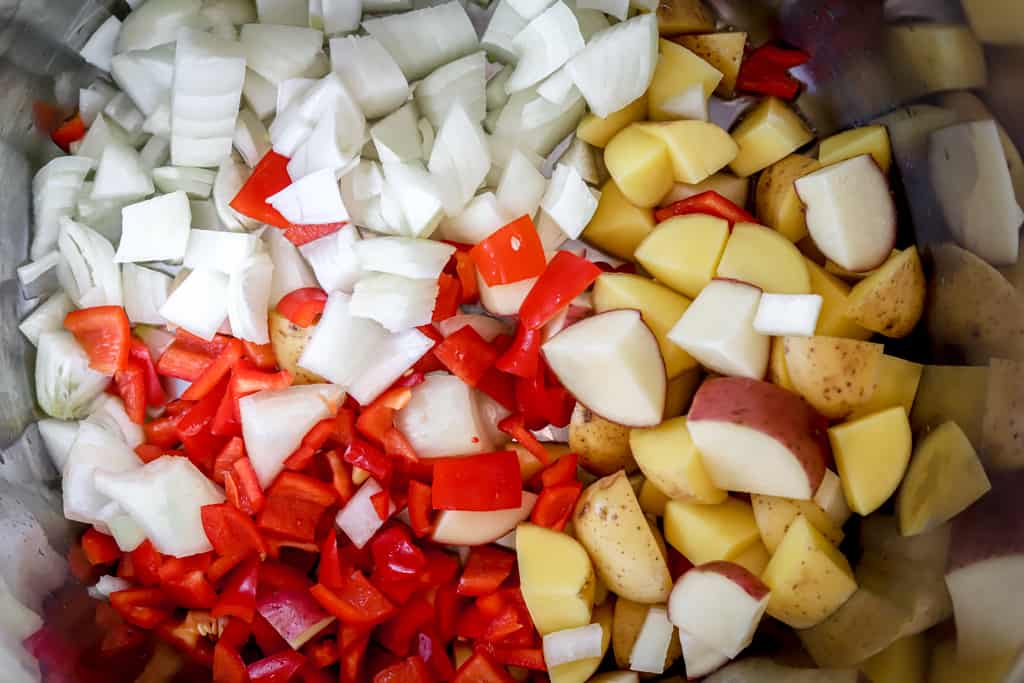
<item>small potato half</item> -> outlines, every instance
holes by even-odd
[[[847,416],[859,405],[870,399],[877,387],[884,347],[880,344],[835,337],[786,337],[783,342],[785,361],[793,387],[821,414],[833,420]]]
[[[852,288],[847,303],[847,315],[855,322],[865,328],[892,338],[901,338],[910,334],[923,314],[927,287],[924,271],[916,247],[912,247],[895,254],[873,273]]]
[[[299,367],[298,362],[313,333],[315,326],[305,328],[297,326],[282,315],[276,312],[269,313],[269,332],[273,349],[280,367],[293,373],[295,385],[322,383],[324,379]]]
[[[630,429],[602,418],[578,403],[573,412],[570,423],[568,439],[569,451],[578,454],[581,466],[596,475],[605,476],[620,470],[635,471],[637,466],[630,449],[629,440]]]

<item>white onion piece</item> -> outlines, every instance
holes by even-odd
[[[212,198],[221,224],[227,229],[233,231],[241,231],[254,228],[259,224],[255,220],[236,211],[230,206],[230,202],[235,198],[249,176],[249,171],[243,163],[232,157],[223,162],[217,172],[212,191]]]
[[[590,9],[600,11],[616,18],[620,21],[624,21],[628,14],[630,4],[629,0],[577,0],[576,5],[578,9]]]
[[[262,76],[247,67],[243,90],[243,98],[246,105],[262,120],[268,119],[276,112],[277,87]]]
[[[96,118],[114,96],[118,94],[118,90],[103,80],[96,80],[87,88],[79,89],[79,112],[86,127],[91,127]]]
[[[337,514],[335,521],[338,529],[342,531],[357,548],[363,548],[383,525],[386,520],[382,520],[371,498],[383,490],[375,479],[369,478]],[[395,512],[396,508],[394,502],[389,499],[389,517]]]
[[[308,26],[310,17],[308,0],[256,0],[257,13],[259,22],[263,24],[272,24],[298,26]]]
[[[50,416],[61,419],[76,419],[84,417],[89,411],[93,402],[103,391],[109,383],[109,377],[89,368],[89,357],[69,332],[59,330],[41,334],[38,340],[35,370],[36,398],[41,408]]]
[[[541,97],[555,104],[566,104],[571,98],[578,97],[579,93],[575,86],[567,68],[562,66],[538,85],[537,92]]]
[[[570,61],[568,67],[575,83],[595,116],[605,117],[629,104],[645,93],[652,79],[658,56],[658,34],[657,19],[654,14],[642,14],[596,34],[581,52]]]
[[[149,172],[141,163],[138,152],[126,144],[107,144],[102,153],[96,172],[91,198],[95,200],[109,200],[132,201],[148,196],[154,192],[154,184]]]
[[[416,102],[423,114],[435,128],[439,128],[443,123],[451,107],[457,102],[461,104],[473,121],[483,121],[487,108],[486,85],[486,59],[484,51],[478,51],[447,64],[437,69],[417,84],[415,91]]]
[[[307,95],[313,86],[317,83],[317,79],[309,78],[297,77],[286,79],[278,84],[276,90],[276,111],[280,113],[284,112],[293,104],[299,101]]]
[[[121,506],[145,532],[146,536],[159,552],[176,557],[184,557],[210,551],[212,546],[205,532],[201,516],[201,507],[224,502],[224,493],[201,473],[188,458],[164,455],[141,467],[117,473],[97,471],[95,475],[96,488]]]
[[[248,108],[242,108],[239,113],[236,123],[233,144],[235,149],[250,168],[254,167],[271,148],[269,132],[264,124],[253,110]]]
[[[204,199],[210,196],[216,175],[215,171],[203,168],[172,166],[166,166],[153,169],[152,174],[154,183],[161,192],[168,193],[182,191],[192,198]]]
[[[122,305],[123,300],[120,270],[115,260],[113,247],[107,239],[94,230],[66,218],[62,218],[58,246],[62,259],[58,266],[58,277],[62,287],[77,307],[87,307],[105,305]]]
[[[226,274],[231,274],[241,267],[260,246],[260,241],[255,235],[212,230],[190,230],[189,239],[183,262],[186,268],[216,270]]]
[[[665,607],[656,606],[650,608],[638,635],[630,656],[630,669],[634,671],[658,674],[664,673],[666,655],[673,635],[674,627],[668,619]]]
[[[90,586],[87,590],[89,596],[96,600],[108,600],[111,593],[126,590],[133,586],[125,580],[115,576],[107,575],[102,575],[94,585]]]
[[[171,118],[170,105],[166,103],[161,103],[157,107],[145,120],[142,127],[143,131],[155,136],[157,135],[166,137],[168,140],[168,151],[171,133]]]
[[[413,0],[363,0],[363,10],[366,15],[409,11],[413,9],[414,5]]]
[[[175,44],[170,43],[145,50],[136,50],[115,55],[112,60],[111,74],[114,81],[132,100],[143,113],[149,116],[162,104],[168,104],[174,72]]]
[[[358,231],[352,226],[345,226],[336,232],[303,245],[299,247],[299,251],[312,268],[321,288],[328,292],[339,291],[350,292],[363,273],[363,269],[356,254],[354,247],[360,239]]]
[[[323,29],[328,36],[336,36],[340,34],[353,32],[357,30],[363,13],[363,0],[320,0]]]
[[[332,169],[324,169],[309,174],[294,182],[283,190],[267,198],[267,202],[280,212],[287,220],[295,224],[319,224],[339,222],[347,220],[348,216],[341,198],[339,186]]]
[[[453,0],[444,4],[404,13],[369,19],[363,22],[362,26],[370,35],[377,39],[394,58],[408,80],[415,80],[421,78],[441,65],[463,56],[476,49],[478,41],[476,32],[465,10],[458,2]]]
[[[260,24],[249,24],[242,27],[240,35],[240,42],[245,54],[247,67],[275,85],[286,79],[300,76],[316,63],[323,43],[323,32],[314,29],[291,26]]]
[[[155,134],[151,136],[143,146],[139,153],[140,161],[144,168],[152,170],[167,163],[170,159],[170,149],[169,122],[168,125],[168,135]]]
[[[295,245],[284,237],[283,231],[274,228],[265,231],[263,238],[267,246],[270,257],[273,262],[273,276],[269,304],[273,307],[287,294],[297,289],[317,286],[317,279]]]
[[[395,415],[395,425],[408,440],[418,455],[423,458],[476,454],[490,452],[495,448],[481,422],[474,390],[457,377],[445,374],[431,374],[419,385],[412,389],[412,400]]]
[[[252,0],[207,0],[204,4],[204,11],[212,10],[225,17],[234,25],[242,25],[256,22],[258,15],[256,9],[253,4]]]
[[[358,161],[360,151],[366,140],[365,118],[350,98],[340,98],[332,112],[325,113],[315,125],[307,138],[295,151],[287,166],[289,176],[296,181],[318,171],[329,171],[336,175],[344,172],[355,165]]]
[[[363,268],[368,271],[398,275],[408,278],[421,279],[437,279],[456,249],[452,245],[430,240],[392,236],[364,240],[353,245],[355,252]]]
[[[116,53],[121,53],[131,50],[143,50],[174,41],[180,27],[197,25],[202,4],[200,0],[148,0],[126,16],[118,38]]]
[[[478,314],[458,314],[437,323],[438,330],[445,337],[449,336],[463,327],[468,326],[472,327],[485,341],[490,342],[500,334],[509,334],[511,331],[507,324],[500,320],[489,316]]]
[[[279,102],[278,114],[269,129],[274,150],[283,155],[291,157],[312,133],[319,121],[326,116],[339,116],[341,121],[359,127],[359,138],[363,135],[362,128],[365,124],[361,112],[343,82],[337,74],[331,74],[312,83],[308,89],[301,89],[301,83],[297,84],[297,90],[291,102]]]
[[[344,203],[349,213],[351,223],[357,226],[384,233],[391,232],[401,232],[392,229],[385,221],[381,213],[381,196],[385,183],[381,165],[373,161],[362,160],[351,170],[343,175],[339,183]]]
[[[565,242],[569,240],[569,236],[564,233],[555,220],[544,209],[540,209],[537,214],[534,221],[535,227],[545,252],[552,252],[560,249]]]
[[[358,377],[367,361],[379,351],[380,346],[388,336],[388,332],[375,321],[353,316],[351,312],[351,295],[336,291],[330,294],[321,317],[298,361],[300,367],[344,387],[350,386]]]
[[[506,84],[506,89],[510,94],[519,91],[538,83],[561,67],[584,48],[584,41],[574,14],[563,2],[557,2],[530,21],[527,26],[512,40],[519,57],[515,70]]]
[[[115,95],[104,108],[103,113],[122,128],[128,135],[133,147],[137,146],[143,138],[144,127],[147,117],[135,105],[127,94],[122,92]]]
[[[146,345],[149,350],[152,360],[156,363],[170,345],[174,342],[175,338],[174,334],[161,327],[154,327],[143,325],[139,325],[135,327],[134,332]]]
[[[604,170],[599,166],[596,149],[579,138],[574,137],[562,156],[558,158],[558,163],[574,169],[587,184],[596,186],[601,184],[605,174]]]
[[[124,297],[124,305],[129,321],[134,324],[164,325],[166,321],[159,313],[169,294],[172,278],[163,273],[131,263],[125,263],[122,267],[122,278]]]
[[[589,42],[592,37],[601,31],[610,27],[613,24],[603,12],[592,9],[588,9],[579,7],[575,0],[566,0],[566,4],[572,9],[577,19],[581,33],[585,41]]]
[[[514,37],[520,33],[527,24],[526,20],[513,8],[509,0],[498,0],[497,4],[481,40],[481,45],[491,59],[507,64],[514,64],[518,59],[518,54],[513,42]]]
[[[91,406],[90,413],[85,421],[98,425],[108,430],[119,439],[123,440],[128,447],[133,449],[145,441],[145,437],[142,426],[132,421],[127,414],[123,401],[118,397],[103,393]]]
[[[229,277],[227,309],[232,333],[235,337],[258,344],[265,344],[269,342],[268,319],[269,303],[273,279],[273,263],[268,254],[260,252],[250,255]]]
[[[126,145],[130,142],[127,133],[105,115],[101,114],[87,132],[76,152],[76,156],[90,158],[98,162],[106,149],[112,145]]]
[[[41,335],[48,332],[58,331],[62,329],[65,316],[75,308],[71,301],[64,292],[57,292],[40,305],[21,321],[19,329],[33,345],[37,345]]]
[[[395,110],[407,100],[410,93],[409,84],[397,62],[379,41],[372,36],[348,36],[330,40],[330,52],[333,71],[340,76],[367,118],[378,118]]]
[[[386,163],[404,163],[424,160],[422,140],[419,128],[419,117],[414,103],[408,103],[373,125],[369,131],[379,159]]]
[[[385,188],[384,192],[389,195],[399,213],[399,217],[385,217],[394,232],[415,237],[428,237],[439,224],[444,215],[444,206],[439,182],[418,163],[406,164],[384,164]]]
[[[528,22],[533,20],[553,4],[552,0],[509,0],[509,4],[524,20]]]
[[[158,312],[170,323],[180,327],[206,340],[212,340],[220,327],[227,318],[228,276],[220,272],[209,269],[193,270],[170,295]]]
[[[191,209],[186,193],[179,191],[126,206],[122,211],[122,236],[116,256],[116,262],[141,262],[162,260],[179,261],[185,256],[189,239],[191,220]]]
[[[493,443],[502,444],[508,442],[508,435],[498,428],[498,424],[505,418],[513,413],[488,395],[478,390],[475,393],[482,425],[485,432]]]
[[[19,285],[24,298],[31,299],[50,295],[59,288],[59,281],[57,280],[56,269],[60,261],[60,253],[55,249],[46,253],[36,260],[23,264],[16,269]]]
[[[511,66],[507,65],[487,81],[485,92],[486,100],[486,107],[488,111],[494,111],[498,110],[506,104],[510,96],[504,87],[515,68]]]
[[[438,285],[435,280],[415,279],[384,273],[373,273],[363,277],[354,287],[351,303],[351,313],[355,316],[375,320],[392,332],[407,330],[430,323],[438,291]]]
[[[493,192],[485,192],[473,198],[458,215],[446,218],[441,224],[439,231],[440,238],[465,244],[476,244],[483,240],[509,222],[508,213],[504,211]]]
[[[543,209],[566,235],[574,239],[578,238],[590,221],[596,210],[600,193],[590,188],[583,180],[575,169],[560,163],[556,167],[541,203]]]
[[[142,463],[134,451],[125,444],[119,435],[99,425],[84,421],[79,425],[78,437],[72,447],[63,471],[63,494],[64,514],[67,519],[97,525],[102,531],[106,529],[101,513],[110,500],[109,496],[99,489],[96,479],[100,471],[111,473],[127,472],[138,469]]]
[[[488,141],[491,154],[492,166],[487,180],[487,184],[494,187],[498,186],[505,169],[512,161],[514,156],[518,153],[523,155],[527,162],[540,172],[545,167],[545,158],[535,152],[521,139],[495,133],[490,134]],[[515,97],[521,99],[519,94]]]
[[[514,93],[502,110],[495,123],[494,136],[512,141],[516,147],[533,152],[543,157],[548,156],[560,142],[575,129],[587,108],[583,99],[570,100],[566,105],[555,105],[537,94],[534,87]],[[532,110],[532,121],[537,125],[526,125],[526,114]]]
[[[235,22],[231,18],[229,9],[222,4],[210,5],[205,4],[200,13],[208,28],[210,33],[222,39],[236,41],[238,37],[238,33]],[[249,21],[239,22],[242,23],[252,23]]]
[[[410,368],[428,351],[435,345],[433,340],[417,329],[411,329],[388,336],[363,368],[358,378],[349,388],[349,394],[362,405],[368,405],[389,387],[404,373]]]
[[[585,626],[552,632],[543,636],[543,649],[545,664],[549,669],[568,663],[590,658],[600,658],[603,653],[602,648],[603,630],[601,624],[593,623]]]
[[[547,189],[548,181],[530,160],[520,150],[514,150],[501,176],[496,193],[497,203],[506,216],[514,218],[524,215],[533,216],[539,207]]]
[[[477,272],[477,280],[480,296],[480,302],[487,311],[493,315],[504,316],[516,315],[530,290],[536,282],[538,278],[529,278],[521,281],[500,285],[491,286],[486,284]]]
[[[283,468],[283,463],[300,444],[303,438],[314,425],[321,420],[335,415],[344,397],[344,391],[336,385],[324,384],[291,386],[284,390],[258,392],[239,399],[239,411],[247,452],[261,485],[265,490]]]
[[[450,108],[444,123],[438,133],[428,165],[429,171],[441,180],[442,199],[447,215],[458,215],[472,198],[487,176],[491,165],[489,147],[484,133],[479,123],[473,121],[461,104],[455,104]]]
[[[60,218],[72,216],[77,201],[81,193],[84,180],[95,164],[93,159],[83,156],[57,157],[44,166],[34,177],[32,187],[34,220],[34,232],[31,253],[33,259],[39,259],[56,247],[60,229]]]
[[[51,418],[44,418],[36,423],[47,451],[57,472],[62,472],[73,444],[78,434],[79,422],[72,420],[62,420]]]

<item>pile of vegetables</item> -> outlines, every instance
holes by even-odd
[[[36,347],[40,432],[63,479],[64,516],[89,526],[69,557],[75,577],[89,587],[106,659],[153,651],[142,680],[168,681],[195,666],[220,683],[305,681],[633,683],[682,663],[689,678],[766,683],[799,675],[787,666],[743,655],[767,615],[794,629],[825,681],[856,681],[858,667],[881,683],[908,658],[923,658],[923,632],[956,613],[960,640],[975,645],[1000,631],[1000,657],[1024,640],[1020,627],[980,616],[968,597],[979,582],[1018,571],[1017,557],[943,579],[952,519],[995,487],[953,408],[923,409],[928,369],[890,355],[871,337],[906,338],[922,317],[927,282],[916,247],[897,248],[897,211],[889,191],[890,129],[878,123],[823,139],[816,158],[797,153],[815,138],[792,104],[802,87],[792,73],[811,56],[774,43],[748,51],[745,33],[720,30],[703,2],[498,1],[481,37],[458,1],[416,9],[408,1],[144,0],[122,21],[111,18],[88,41],[81,56],[111,76],[80,92],[79,111],[51,134],[64,151],[35,176],[33,261],[18,271],[26,288],[53,273],[60,287],[23,321],[21,330]],[[1021,212],[995,122],[936,126],[936,154],[976,160],[999,187],[986,195],[996,219],[984,235],[964,226],[957,240],[995,265],[1016,263]],[[50,681],[84,666],[83,655],[46,624],[24,642]],[[710,97],[760,96],[731,132],[708,120]],[[855,570],[838,546],[853,514],[861,516],[864,558]],[[943,208],[957,216],[972,199],[948,183]],[[617,670],[597,673],[610,647]],[[880,512],[894,495],[896,518]]]

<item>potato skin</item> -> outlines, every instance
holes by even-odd
[[[921,261],[915,246],[896,255],[868,277],[852,288],[848,302],[847,313],[852,320],[865,328],[892,338],[901,338],[910,334],[923,314],[927,284]]]
[[[299,367],[298,362],[312,334],[315,327],[302,328],[296,325],[280,314],[275,311],[269,314],[269,332],[273,348],[280,368],[290,371],[294,375],[294,385],[322,383],[324,379]]]
[[[629,437],[630,429],[604,419],[593,413],[581,404],[577,404],[571,418],[568,437],[569,451],[578,454],[581,466],[596,475],[605,476],[620,470],[632,472],[638,469],[629,446]]]
[[[611,643],[616,666],[623,670],[628,670],[631,653],[651,605],[638,603],[620,597],[615,599]],[[667,669],[678,659],[682,656],[681,646],[678,637],[672,637],[666,656],[665,668]],[[641,674],[642,679],[650,674]]]
[[[846,417],[859,405],[870,398],[876,389],[879,369],[883,353],[883,345],[835,337],[784,337],[784,355],[791,382],[797,391],[822,415],[834,419]]]

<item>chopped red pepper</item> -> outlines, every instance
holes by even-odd
[[[458,585],[458,594],[465,596],[483,596],[496,591],[511,573],[516,561],[516,557],[514,553],[492,546],[476,546],[471,549]]]
[[[546,488],[542,491],[531,513],[531,522],[538,525],[559,531],[563,530],[572,514],[582,489],[582,483],[577,481]]]
[[[294,324],[303,328],[311,326],[323,312],[327,299],[327,294],[321,289],[312,287],[295,290],[284,296],[278,303],[276,308],[277,312]]]
[[[331,471],[331,481],[335,491],[338,495],[339,504],[343,505],[351,499],[355,492],[354,482],[352,480],[350,468],[343,462],[342,457],[338,451],[331,450],[324,453],[324,457]]]
[[[332,638],[326,638],[307,644],[303,649],[306,656],[310,664],[317,668],[322,669],[331,666],[339,660],[338,642]]]
[[[312,477],[297,472],[285,471],[280,474],[266,494],[266,501],[257,519],[257,523],[260,528],[298,541],[311,542],[315,540],[317,527],[326,509],[337,501],[337,496],[332,486]]]
[[[495,366],[500,371],[521,377],[528,378],[536,375],[540,366],[540,347],[542,339],[541,329],[530,329],[520,324],[516,330],[515,340],[508,350],[496,361]]]
[[[431,683],[433,679],[423,660],[418,656],[412,656],[397,664],[387,667],[376,674],[373,679],[373,683]]]
[[[291,224],[284,230],[284,236],[297,247],[302,246],[316,240],[327,236],[339,231],[347,225],[347,222],[342,222],[319,224],[302,224],[304,225]]]
[[[180,579],[189,573],[195,571],[205,572],[210,566],[212,562],[212,553],[202,553],[181,558],[173,557],[169,557],[165,558],[158,571],[162,583],[176,579]]]
[[[389,483],[393,472],[393,463],[381,450],[366,440],[354,437],[344,453],[344,460],[349,464],[367,471],[382,485]]]
[[[211,430],[213,421],[227,388],[226,378],[177,419],[177,433],[189,458],[201,470],[208,475],[212,472],[213,463],[227,439],[213,435]]]
[[[398,456],[411,463],[415,463],[420,460],[414,448],[402,432],[395,427],[392,427],[385,432],[383,440],[383,446],[386,454]]]
[[[489,396],[509,411],[517,411],[516,390],[516,382],[513,376],[499,371],[495,368],[491,368],[479,381],[476,388]]]
[[[236,365],[232,374],[231,387],[236,399],[259,391],[270,390],[281,390],[291,386],[293,379],[293,374],[287,369],[274,372],[267,372],[259,370],[256,366],[245,360]]]
[[[193,334],[180,327],[175,330],[175,342],[191,350],[205,354],[211,357],[216,357],[226,346],[232,338],[226,335],[216,333],[212,339],[206,339]]]
[[[130,323],[123,308],[119,306],[98,306],[69,312],[64,320],[64,327],[73,334],[88,356],[90,367],[100,373],[111,375],[125,368],[130,355],[131,339]]]
[[[182,576],[162,581],[161,588],[171,601],[179,607],[199,609],[210,609],[216,604],[217,596],[212,586],[206,578],[204,570],[193,570]]]
[[[253,521],[228,503],[204,506],[201,510],[201,516],[205,533],[218,554],[224,556],[243,557],[251,553],[257,553],[261,559],[266,559],[267,549],[265,543]]]
[[[542,486],[547,488],[569,483],[576,481],[578,462],[578,455],[574,453],[570,453],[561,457],[554,463],[544,469],[540,474],[540,478]]]
[[[482,642],[475,645],[474,650],[488,655],[496,662],[506,666],[515,666],[536,671],[548,671],[541,648],[499,646]]]
[[[259,583],[259,567],[257,558],[253,557],[241,564],[229,575],[224,585],[211,612],[214,618],[233,616],[246,623],[251,623],[256,609],[257,588]]]
[[[163,560],[161,554],[156,550],[151,541],[146,539],[134,550],[129,553],[135,576],[136,581],[144,586],[155,586],[160,584],[159,570]]]
[[[498,429],[509,435],[524,447],[544,465],[549,464],[549,455],[547,450],[533,434],[527,429],[524,416],[520,413],[503,418],[498,424]]]
[[[147,442],[164,448],[170,448],[179,443],[176,421],[172,416],[158,418],[152,421],[143,426],[145,437]]]
[[[434,607],[423,597],[417,597],[401,608],[394,617],[377,628],[375,635],[375,639],[388,650],[399,657],[403,657],[409,654],[416,633],[433,621],[435,614]]]
[[[122,553],[113,537],[99,532],[91,528],[86,531],[81,540],[81,545],[86,558],[91,565],[108,564],[113,563],[121,557]]]
[[[484,340],[472,326],[465,325],[442,341],[433,349],[435,357],[450,371],[470,386],[476,386],[499,357],[493,346]]]
[[[453,683],[513,683],[513,679],[504,669],[484,654],[476,652],[456,671]]]
[[[459,281],[460,287],[460,303],[464,304],[471,303],[475,303],[479,298],[479,288],[476,276],[476,267],[472,257],[468,252],[457,251],[453,257],[455,261],[455,273]]]
[[[449,681],[453,678],[455,670],[448,656],[442,641],[433,634],[421,631],[416,638],[416,651],[433,673],[435,678],[440,681]]]
[[[441,321],[456,315],[459,311],[459,306],[461,299],[461,285],[458,279],[443,272],[438,278],[438,284],[439,288],[431,320],[435,322]]]
[[[260,161],[230,204],[231,208],[262,223],[266,223],[286,230],[292,224],[271,205],[266,202],[267,198],[288,187],[292,182],[287,170],[289,159],[271,150]]]
[[[260,565],[260,593],[271,591],[293,591],[298,592],[305,591],[312,587],[313,583],[304,572],[290,565],[275,561],[266,561]]]
[[[144,424],[146,415],[147,397],[146,370],[143,364],[133,358],[129,358],[124,368],[117,371],[114,378],[118,393],[124,404],[125,411],[131,421],[137,424]]]
[[[362,626],[371,626],[384,622],[394,614],[396,607],[359,571],[352,573],[340,590],[333,591],[319,583],[309,590],[314,598],[330,613],[346,624]]]
[[[432,517],[432,495],[430,486],[414,480],[410,480],[408,490],[408,512],[413,533],[418,537],[427,536],[433,529]]]
[[[715,191],[709,190],[676,202],[655,212],[655,220],[659,223],[673,217],[694,214],[704,214],[714,216],[729,221],[731,225],[742,222],[757,223],[757,219],[740,207]]]
[[[234,462],[246,456],[244,442],[241,437],[233,437],[222,449],[215,459],[213,464],[212,475],[213,480],[218,483],[222,483],[226,474],[231,471]]]
[[[181,398],[185,400],[199,401],[212,391],[227,376],[242,357],[243,347],[237,339],[231,339],[227,346],[218,354],[214,360],[192,384],[184,393]]]
[[[531,218],[524,215],[495,232],[475,246],[470,253],[477,270],[487,285],[492,286],[512,283],[538,276],[545,270],[546,260],[542,243]]]
[[[319,583],[332,590],[340,590],[343,586],[345,580],[337,540],[337,533],[333,526],[320,546],[320,553],[319,566],[317,570],[317,578]]]
[[[370,545],[372,555],[377,568],[385,568],[392,573],[405,576],[416,576],[427,566],[427,560],[420,548],[413,544],[405,527],[399,524],[391,524],[380,531],[375,535]]]
[[[152,629],[171,617],[170,605],[161,589],[153,588],[139,588],[113,592],[110,596],[110,603],[118,613],[129,623],[144,629]]]
[[[277,361],[274,349],[273,344],[269,343],[265,344],[256,344],[252,342],[243,340],[242,343],[245,350],[245,356],[249,360],[258,368],[262,370],[274,370],[277,366]]]
[[[214,654],[212,676],[213,683],[249,683],[250,679],[245,663],[240,654],[234,649],[222,642],[218,642],[214,649]]]
[[[737,79],[736,88],[741,91],[777,97],[787,100],[793,100],[799,92],[801,83],[789,74],[789,70],[810,61],[810,55],[800,50],[782,48],[774,45],[766,44],[752,51],[742,63]]]
[[[520,324],[529,329],[540,329],[578,296],[588,289],[602,272],[595,264],[568,251],[558,251],[526,297],[520,308]]]
[[[539,429],[549,424],[559,427],[568,426],[576,400],[568,391],[557,382],[546,379],[546,373],[539,372],[537,376],[529,379],[519,378],[515,385],[516,409],[523,414],[528,429]]]
[[[306,658],[301,654],[292,650],[285,650],[271,655],[248,665],[247,670],[251,683],[287,683],[305,666]]]
[[[514,451],[506,451],[458,458],[445,459],[435,464],[432,491],[432,504],[435,509],[452,510],[487,511],[518,508],[522,501],[521,478],[518,459]]]
[[[70,153],[71,143],[81,140],[85,137],[87,131],[83,120],[79,112],[68,119],[52,132],[51,138],[65,153]]]
[[[196,381],[210,365],[214,362],[214,358],[200,351],[197,351],[175,341],[164,352],[158,360],[156,365],[158,373],[162,375],[188,381]]]
[[[224,478],[225,490],[230,503],[246,515],[254,515],[259,513],[263,510],[266,500],[265,496],[254,469],[248,457],[243,457],[233,462],[230,471],[225,473]]]
[[[362,673],[370,635],[370,631],[363,627],[342,623],[339,630],[340,683],[356,683],[363,680]]]
[[[133,336],[130,343],[129,357],[140,364],[144,371],[146,391],[146,401],[149,406],[156,407],[164,405],[166,401],[166,396],[149,349],[144,342]]]

